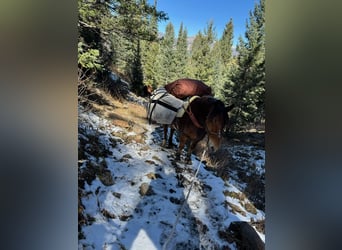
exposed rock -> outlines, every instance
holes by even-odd
[[[181,200],[174,197],[171,197],[169,198],[170,202],[171,202],[178,205],[181,204]]]
[[[104,209],[102,209],[101,212],[103,216],[107,218],[114,219],[116,218],[116,216],[110,212]]]
[[[119,199],[121,198],[121,193],[116,192],[112,192],[113,196]]]
[[[156,165],[156,163],[154,161],[150,160],[145,160],[145,162],[151,165]]]
[[[163,178],[157,173],[151,173],[153,172],[147,174],[147,176],[148,178],[154,180],[158,178],[161,179]]]
[[[265,249],[265,245],[255,230],[248,222],[242,221],[236,221],[231,223],[228,229],[229,232],[226,233],[232,234],[238,247],[238,249],[249,250],[247,249],[254,250],[263,250]]]
[[[118,161],[123,162],[128,162],[130,158],[131,160],[133,158],[130,154],[126,154],[124,155],[123,155],[121,159]]]
[[[133,217],[132,215],[123,215],[125,214],[121,215],[120,214],[119,219],[122,221],[127,221]]]
[[[155,194],[155,193],[148,183],[142,183],[139,189],[139,193],[141,196],[145,196],[145,195],[149,196]]]
[[[114,182],[111,172],[108,170],[104,170],[97,174],[97,175],[99,179],[102,183],[102,184],[106,186],[110,186],[114,184]]]
[[[246,212],[241,208],[239,206],[229,202],[226,202],[226,203],[230,208],[232,213],[237,214],[243,214],[241,215],[246,216]]]

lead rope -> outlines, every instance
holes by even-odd
[[[180,216],[185,204],[187,201],[194,183],[194,179],[195,180],[197,175],[199,171],[200,166],[202,162],[206,150],[204,150],[199,163],[197,169],[195,173],[195,175],[191,183],[189,190],[185,199],[177,216],[171,232],[169,236],[165,242],[162,249],[165,250],[166,250],[167,245],[171,239],[173,235],[177,224],[179,220]]]

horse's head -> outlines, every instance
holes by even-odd
[[[210,110],[205,121],[206,131],[208,135],[209,141],[213,146],[215,151],[220,147],[223,136],[224,128],[228,125],[229,121],[228,113],[233,107],[234,106],[225,107],[224,103],[221,101],[217,99],[210,97],[212,98],[208,98],[208,105],[210,106]]]

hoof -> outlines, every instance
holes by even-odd
[[[180,154],[176,153],[175,155],[175,159],[176,161],[180,161]]]

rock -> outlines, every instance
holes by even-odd
[[[162,179],[162,177],[157,173],[153,173],[151,172],[146,175],[149,179],[156,180],[157,178]]]
[[[115,219],[116,217],[114,214],[104,209],[102,209],[101,212],[104,217],[112,219]]]
[[[119,216],[120,221],[127,221],[133,217],[132,215],[126,215],[124,214]]]
[[[101,172],[97,174],[97,175],[99,179],[102,183],[102,184],[106,186],[110,186],[114,184],[114,181],[110,171],[109,170],[105,170]]]
[[[128,162],[130,158],[131,160],[133,158],[130,154],[126,154],[124,155],[123,155],[121,159],[118,161],[123,162]]]
[[[121,193],[116,192],[112,192],[113,196],[119,199],[121,198]]]
[[[181,200],[174,197],[171,197],[169,198],[170,202],[171,202],[178,205],[181,204]]]
[[[145,196],[145,195],[149,196],[155,194],[155,193],[152,188],[153,187],[150,187],[148,183],[142,183],[139,189],[139,193],[141,196]]]
[[[147,163],[151,165],[156,165],[156,163],[154,161],[150,160],[145,160],[145,163]]]
[[[236,221],[231,223],[228,229],[229,231],[233,236],[239,249],[244,249],[263,250],[265,249],[265,245],[255,230],[248,222],[242,221]]]
[[[153,180],[157,179],[155,173],[149,172],[151,173],[149,173],[146,175],[149,179]]]

